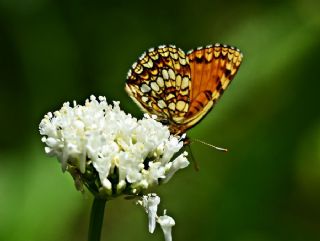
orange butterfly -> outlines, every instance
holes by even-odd
[[[243,56],[239,49],[226,45],[217,44],[204,47],[200,47],[185,54],[182,50],[172,45],[159,47],[150,49],[141,56],[138,61],[134,63],[128,73],[125,89],[131,97],[143,111],[157,116],[160,121],[168,125],[171,133],[176,134],[181,134],[196,124],[209,112],[228,86],[238,70],[242,60]]]

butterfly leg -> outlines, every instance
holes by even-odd
[[[201,170],[200,169],[198,163],[194,157],[193,152],[192,152],[190,144],[191,144],[190,139],[187,137],[186,136],[185,142],[185,144],[187,140],[186,148],[188,149],[188,154],[189,152],[194,165],[194,169],[197,171]]]

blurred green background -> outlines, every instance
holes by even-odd
[[[173,235],[174,241],[200,240],[229,241],[320,241],[320,121],[319,108],[320,4],[310,0],[278,1],[190,1],[152,1],[24,0],[0,0],[0,129],[0,240],[13,241],[57,241],[86,241],[91,196],[87,193],[83,195],[75,190],[72,179],[68,174],[63,174],[58,161],[45,155],[38,131],[38,124],[45,113],[60,108],[63,102],[75,100],[81,103],[92,94],[105,96],[110,100],[120,100],[123,109],[138,117],[143,115],[123,90],[127,70],[144,50],[162,44],[175,44],[185,50],[217,42],[238,46],[244,54],[244,61],[233,83],[213,111],[197,126],[189,132],[190,136],[216,145],[229,148],[230,152],[225,154],[197,143],[190,145],[201,169],[198,173],[191,165],[157,190],[162,198],[162,206],[177,220]],[[147,233],[147,218],[143,210],[132,202],[119,198],[107,204],[102,240],[111,241],[163,240],[161,230],[157,228],[155,236]]]

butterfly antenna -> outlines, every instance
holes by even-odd
[[[227,152],[228,150],[228,149],[220,147],[215,146],[211,144],[205,142],[198,139],[190,139],[190,141],[192,141],[200,143],[213,148],[219,151]]]
[[[186,147],[188,148],[188,152],[190,153],[191,158],[193,161],[195,170],[198,171],[200,170],[198,163],[195,159],[193,154],[192,151],[190,144],[189,143]]]

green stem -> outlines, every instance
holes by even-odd
[[[100,241],[102,227],[104,214],[104,211],[106,203],[107,200],[103,198],[99,197],[94,197],[94,198],[92,206],[90,220],[88,237],[88,241]]]

